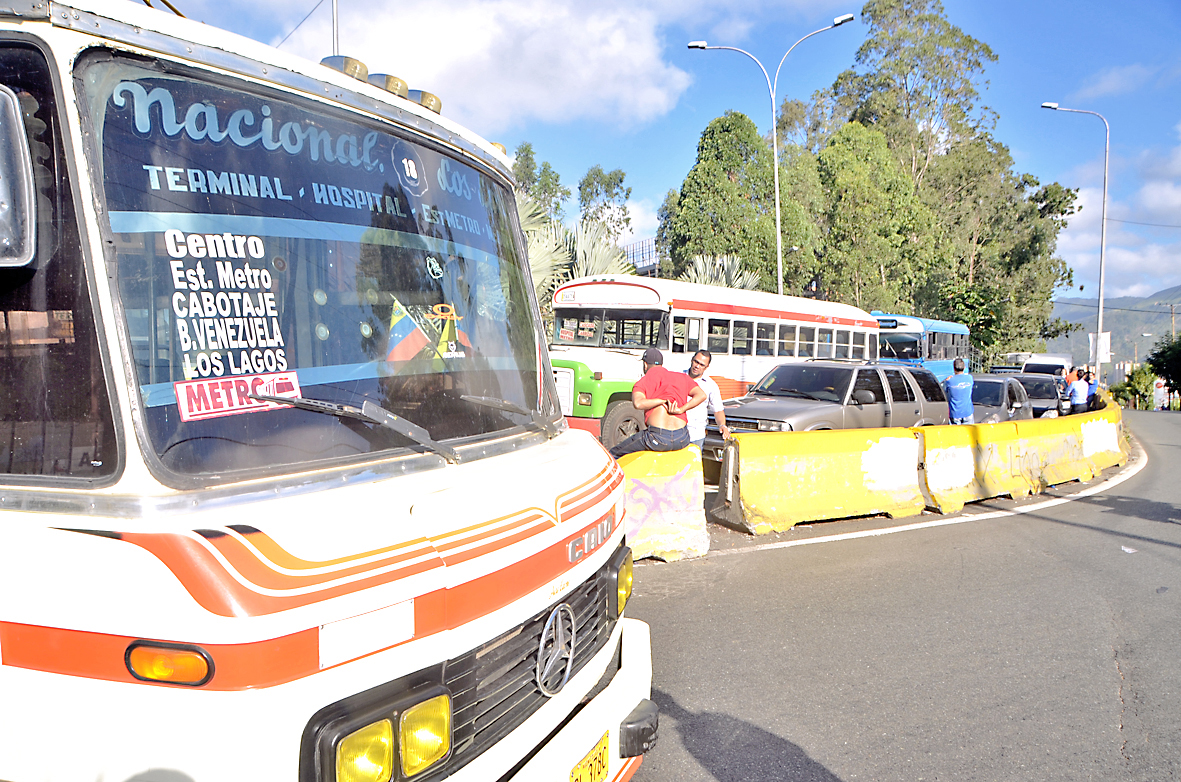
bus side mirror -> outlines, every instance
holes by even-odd
[[[14,92],[6,86],[0,85],[0,268],[17,268],[26,266],[33,260],[36,246],[35,192],[32,160],[19,100]]]

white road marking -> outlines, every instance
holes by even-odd
[[[893,527],[831,535],[799,540],[762,544],[742,548],[711,551],[706,557],[723,556],[872,537],[944,526],[988,520],[1036,512],[1109,490],[1138,474],[1148,463],[1147,453],[1140,449],[1138,456],[1119,473],[1095,485],[1067,497],[1055,498],[1024,507],[1012,509],[974,513],[961,512],[955,516]]]

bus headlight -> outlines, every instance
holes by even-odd
[[[393,773],[394,761],[393,729],[390,720],[383,719],[350,734],[340,741],[336,755],[336,782],[389,782]]]
[[[441,694],[406,709],[401,715],[398,733],[402,772],[405,777],[411,777],[425,770],[449,754],[451,742],[451,702],[448,694]]]
[[[451,694],[444,686],[435,683],[404,690],[398,680],[354,697],[346,706],[344,701],[327,707],[314,717],[304,741],[313,734],[317,749],[302,754],[300,778],[320,782],[398,782],[418,778],[423,772],[437,768],[451,757],[453,742],[453,719]],[[423,672],[410,677],[421,680]],[[312,773],[309,764],[315,764],[317,770]]]
[[[631,549],[625,546],[621,546],[612,557],[608,564],[607,572],[608,576],[608,590],[613,583],[615,587],[615,600],[609,599],[609,614],[612,619],[618,619],[622,614],[631,594],[634,581],[633,568],[633,558]]]

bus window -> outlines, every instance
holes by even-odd
[[[701,319],[697,318],[675,317],[672,339],[672,353],[695,353],[699,350],[701,323]]]
[[[833,329],[819,329],[817,337],[817,358],[833,358]]]
[[[866,357],[866,350],[867,334],[860,332],[852,332],[852,339],[851,358],[864,360]]]
[[[756,355],[763,356],[774,356],[775,328],[775,324],[758,324],[756,334],[757,338],[756,345]]]
[[[598,346],[600,339],[600,333],[603,324],[602,311],[591,311],[564,310],[555,313],[555,343],[560,344],[591,346]]]
[[[837,330],[835,336],[835,358],[850,358],[850,332],[847,330]]]
[[[729,353],[729,344],[730,324],[729,320],[709,319],[709,333],[707,339],[707,349],[714,354],[724,354]]]
[[[873,361],[877,361],[879,357],[879,344],[877,336],[872,334],[866,334],[869,345],[869,360]]]
[[[744,321],[734,321],[733,326],[733,340],[732,353],[738,355],[750,355],[752,352],[752,323]]]
[[[779,342],[778,355],[783,356],[796,356],[796,333],[797,327],[794,325],[779,325]]]
[[[921,345],[918,335],[903,333],[893,333],[888,335],[882,335],[881,339],[882,343],[881,350],[883,357],[893,359],[920,359]]]
[[[649,347],[666,348],[668,341],[667,330],[667,314],[656,311],[606,310],[604,318],[601,346],[606,347]]]
[[[814,342],[816,329],[813,327],[799,327],[799,345],[797,355],[802,358],[810,358],[816,355]]]

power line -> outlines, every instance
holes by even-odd
[[[1118,311],[1137,312],[1152,314],[1163,314],[1163,311],[1146,310],[1142,309],[1126,308],[1112,307],[1104,305],[1105,311],[1112,310]],[[1083,307],[1090,309],[1095,309],[1097,304],[1080,304],[1075,302],[1061,301],[1054,301],[1055,306],[1060,305]],[[1155,306],[1170,306],[1167,304],[1161,304]]]
[[[1121,223],[1155,227],[1174,228],[1181,228],[1181,225],[1169,224],[1163,224],[1143,222],[1124,220],[1120,220],[1112,218],[1108,218],[1108,222],[1116,222]]]
[[[325,0],[318,0],[318,1],[303,19],[276,45],[276,49],[281,47],[299,28],[322,4]]]

